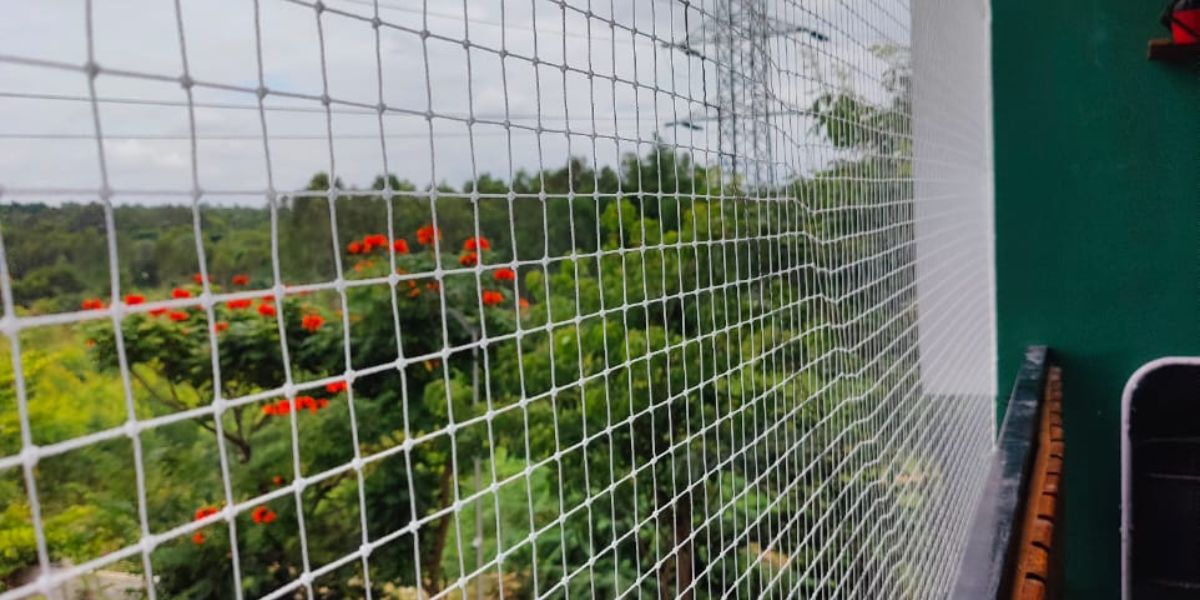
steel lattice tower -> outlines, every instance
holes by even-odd
[[[784,21],[768,13],[768,0],[718,0],[703,27],[690,29],[684,41],[670,45],[715,64],[717,73],[715,114],[693,115],[685,122],[671,124],[696,128],[699,122],[718,122],[718,143],[721,167],[731,174],[731,181],[751,187],[776,181],[773,128],[778,126],[774,120],[781,112],[792,113],[802,109],[783,105],[775,93],[772,74],[775,64],[771,42],[775,37],[801,35],[823,43],[828,37],[813,29]],[[802,53],[808,47],[800,44]]]

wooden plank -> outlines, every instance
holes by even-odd
[[[1016,600],[1029,600],[1033,598],[1056,598],[1060,592],[1063,530],[1063,496],[1061,489],[1064,444],[1061,418],[1056,419],[1053,415],[1061,415],[1061,368],[1052,365],[1048,370],[1038,429],[1036,449],[1022,528],[1016,540],[1017,556],[1011,599]]]

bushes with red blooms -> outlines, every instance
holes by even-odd
[[[348,295],[350,306],[344,307],[338,302],[314,303],[304,294],[285,294],[278,303],[274,294],[235,298],[213,303],[211,316],[198,305],[128,313],[124,318],[122,336],[135,383],[170,413],[203,405],[212,393],[212,340],[217,341],[222,398],[234,398],[278,388],[287,380],[278,318],[282,315],[283,331],[293,382],[346,372],[341,310],[348,309],[352,352],[356,365],[376,365],[395,360],[395,338],[387,329],[375,325],[392,322],[392,287],[382,283],[365,286]],[[358,239],[360,253],[394,253],[398,273],[405,274],[395,290],[406,355],[421,355],[443,347],[443,325],[451,337],[452,347],[468,342],[472,335],[468,328],[488,327],[489,331],[508,331],[515,327],[511,285],[479,290],[475,277],[422,277],[436,270],[437,259],[432,244],[440,234],[431,224],[414,232],[425,251],[411,253],[403,237],[391,241],[385,234],[369,233]],[[244,463],[253,460],[256,434],[265,426],[262,417],[285,415],[294,410],[314,413],[329,407],[328,398],[314,398],[302,391],[291,404],[284,399],[264,407],[258,420],[245,420],[250,405],[238,404],[228,410],[235,421],[224,433]],[[117,369],[118,361],[112,326],[104,322],[90,331],[91,351],[101,363]],[[154,370],[160,379],[196,390],[190,400],[162,390],[143,375]],[[476,257],[493,248],[491,241],[481,236],[464,240],[461,247]],[[380,260],[367,265],[369,275],[386,276],[391,260]],[[493,273],[496,281],[513,282],[517,273],[503,267]],[[194,291],[179,286],[169,292],[173,299],[194,298]],[[327,394],[346,392],[345,380],[326,385]],[[146,302],[144,295],[125,295],[125,304],[134,305]],[[105,307],[100,299],[87,299],[82,305],[86,310]],[[229,279],[234,286],[248,285],[248,275],[236,275]],[[208,282],[210,292],[219,298],[228,291]],[[477,308],[479,301],[489,310],[479,315]],[[206,328],[217,334],[211,340]]]
[[[358,375],[353,406],[337,395],[349,392],[346,371],[395,362],[398,352],[393,320],[400,319],[405,356],[428,356],[446,347],[463,347],[483,328],[492,333],[514,332],[519,313],[514,310],[516,272],[505,267],[482,276],[507,285],[481,289],[477,275],[433,275],[439,264],[455,257],[435,253],[440,232],[428,224],[411,234],[420,246],[375,232],[362,235],[345,246],[346,253],[356,255],[356,270],[381,282],[347,289],[345,296],[330,293],[319,300],[312,294],[250,292],[248,275],[230,276],[228,287],[203,281],[214,300],[209,309],[198,302],[143,312],[128,311],[122,321],[122,338],[136,397],[150,399],[153,414],[164,415],[207,407],[218,393],[228,403],[220,417],[222,438],[230,459],[235,505],[255,507],[242,512],[254,526],[238,528],[246,559],[287,566],[297,551],[295,539],[284,533],[295,527],[295,507],[285,502],[273,510],[257,498],[293,479],[291,466],[293,427],[297,428],[303,473],[317,474],[353,459],[353,445],[347,437],[352,407],[364,454],[395,445],[403,424],[401,387]],[[445,372],[451,374],[456,419],[478,417],[483,407],[461,403],[462,381],[469,369],[465,352],[447,357],[421,359],[405,378],[411,394],[413,426],[429,432],[446,420]],[[422,510],[445,506],[439,481],[449,450],[435,444],[413,453],[413,460],[424,464],[414,484]],[[192,533],[188,550],[213,560],[228,549],[227,528],[208,526]],[[114,371],[120,368],[111,322],[99,319],[88,334],[95,341],[89,352]],[[354,473],[342,473],[309,484],[306,494],[329,499],[341,498],[354,480]],[[462,264],[475,267],[494,246],[486,237],[461,240]],[[411,517],[406,500],[395,505],[373,502],[370,509],[386,522],[401,523]],[[199,297],[199,289],[179,287],[167,292],[176,301]],[[104,302],[96,298],[83,305],[85,309],[104,308]],[[285,571],[267,577],[278,584],[289,579]],[[219,510],[206,505],[196,518],[206,518]],[[349,327],[351,364],[347,364],[345,326]],[[130,294],[124,303],[136,306],[146,298]],[[396,473],[367,483],[398,480],[406,474]],[[395,267],[398,278],[394,287],[384,281]],[[475,450],[460,450],[460,461],[467,461]],[[268,399],[254,402],[241,400],[254,394]],[[214,342],[220,377],[214,377]],[[211,422],[202,435],[216,435]],[[404,469],[391,464],[368,469]],[[280,521],[289,527],[266,527]],[[282,389],[290,381],[294,392]]]
[[[371,254],[377,251],[386,251],[389,246],[387,234],[369,234],[347,243],[346,248],[348,254],[355,255]],[[406,239],[398,237],[390,246],[395,254],[410,254],[410,248]],[[423,239],[423,235],[432,236],[432,232],[425,234],[418,230],[417,239]]]

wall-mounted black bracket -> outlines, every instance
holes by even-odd
[[[1150,40],[1148,47],[1148,59],[1157,61],[1181,63],[1193,63],[1200,64],[1200,44],[1177,44],[1168,38],[1159,38]]]

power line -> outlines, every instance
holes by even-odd
[[[53,140],[95,140],[95,133],[46,133],[0,132],[0,139]],[[147,140],[180,141],[191,140],[193,136],[186,134],[125,134],[104,132],[104,140]],[[262,141],[262,134],[196,134],[194,139],[209,141]],[[496,137],[507,136],[507,131],[478,131],[471,133],[434,133],[432,137],[439,138]],[[325,140],[330,137],[325,134],[269,134],[268,140]],[[377,140],[382,137],[378,134],[333,134],[333,140]],[[395,133],[381,136],[390,139],[428,139],[429,133]],[[530,130],[516,130],[513,135],[536,135],[537,132]],[[562,135],[564,132],[544,132],[545,135]],[[571,132],[580,135],[590,135],[590,132]]]
[[[190,104],[185,101],[161,100],[125,97],[99,97],[95,100],[102,104],[118,104],[144,106],[154,106],[186,108]],[[89,103],[93,100],[89,96],[23,92],[0,91],[0,98],[64,101]],[[260,106],[253,104],[206,102],[192,102],[190,106],[200,108],[258,111]],[[473,118],[495,120],[535,120],[540,117],[535,113],[475,113]],[[322,107],[280,106],[262,106],[268,112],[285,112],[325,114],[326,109]],[[594,121],[590,116],[573,116],[568,119],[563,114],[543,114],[539,116],[544,120]],[[362,115],[376,115],[376,111],[364,109],[332,108],[328,110],[335,114]],[[653,117],[627,117],[617,116],[616,121],[654,121]],[[444,116],[466,120],[470,115],[448,113]],[[598,122],[611,121],[611,116],[594,120]],[[423,118],[415,114],[413,118]]]
[[[38,133],[0,132],[0,139],[67,140],[95,140],[95,133]],[[104,140],[152,140],[175,141],[191,140],[193,136],[186,134],[125,134],[104,132]],[[198,140],[221,141],[262,141],[262,134],[198,134],[193,137]],[[325,140],[329,137],[325,134],[269,134],[268,140]],[[377,134],[334,134],[333,139],[358,139],[377,140],[381,136]],[[415,139],[427,139],[429,134],[385,134],[384,138]],[[475,137],[506,135],[503,131],[474,132]],[[468,133],[443,133],[434,135],[434,137],[468,137]]]
[[[378,9],[450,20],[484,26],[493,27],[509,30],[523,31],[534,34],[554,35],[580,39],[587,39],[609,43],[626,42],[623,36],[616,36],[604,37],[555,29],[527,27],[499,21],[487,20],[476,18],[467,18],[464,14],[443,13],[395,5],[383,2],[378,2]],[[337,0],[344,3],[375,7],[377,3],[373,0]],[[634,41],[652,43],[649,39],[641,40],[635,37]]]

